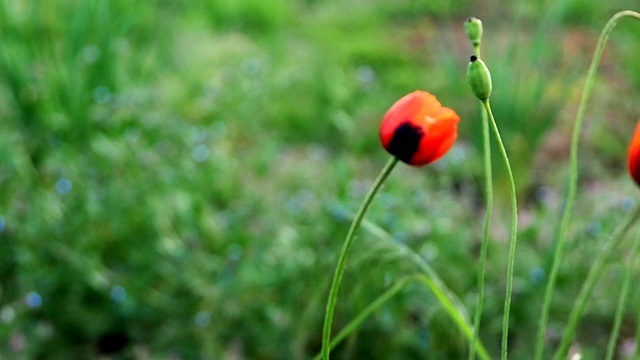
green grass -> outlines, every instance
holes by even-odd
[[[183,358],[310,359],[319,352],[325,296],[339,247],[353,214],[387,156],[379,145],[377,130],[382,114],[399,97],[418,88],[434,92],[445,105],[456,109],[462,117],[459,141],[442,161],[421,170],[398,165],[366,218],[421,255],[473,314],[483,207],[479,112],[463,76],[470,51],[462,34],[462,21],[471,14],[482,18],[486,28],[483,55],[494,75],[493,105],[521,190],[521,220],[511,316],[510,359],[529,359],[544,287],[543,276],[550,263],[552,237],[561,209],[567,163],[562,141],[577,106],[578,91],[598,30],[612,13],[603,5],[588,20],[575,10],[545,19],[561,36],[541,38],[538,2],[525,9],[490,1],[481,9],[475,3],[351,1],[288,0],[264,1],[54,1],[44,3],[0,0],[0,358],[97,358],[107,339],[127,339],[125,346],[113,358]],[[634,61],[638,54],[635,29],[621,26],[623,32],[612,37],[611,60],[597,82],[581,157],[583,177],[551,311],[548,348],[556,346],[561,327],[600,244],[622,218],[624,201],[635,201],[637,191],[625,175],[625,145],[638,114],[632,105],[640,92]],[[468,347],[453,331],[452,323],[429,290],[414,283],[386,303],[336,349],[333,358],[447,359],[464,358]],[[415,266],[386,251],[374,235],[363,231],[354,243],[336,310],[334,333],[398,280],[415,273]],[[495,203],[480,338],[494,357],[499,353],[509,210],[506,202]],[[577,342],[594,358],[603,357],[613,320],[624,260],[623,248],[596,289],[587,311],[588,326],[578,329]],[[570,54],[562,54],[564,35],[584,34],[587,45]],[[619,338],[634,338],[635,315],[630,305]],[[631,288],[627,304],[637,304],[640,294]],[[559,64],[558,73],[544,71]]]

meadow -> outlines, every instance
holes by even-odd
[[[382,115],[398,98],[417,89],[427,90],[460,115],[458,140],[446,157],[422,169],[399,164],[373,204],[351,250],[334,318],[334,334],[388,288],[416,272],[417,266],[394,242],[420,255],[472,316],[478,290],[477,273],[484,212],[481,111],[466,81],[466,66],[473,51],[462,26],[468,16],[477,16],[484,22],[483,58],[493,73],[492,107],[513,167],[518,198],[519,221],[509,339],[509,359],[531,359],[543,297],[566,193],[571,133],[587,70],[602,27],[616,11],[639,10],[637,1],[553,0],[520,1],[370,0],[80,0],[28,1],[0,0],[0,359],[311,359],[320,352],[327,295],[340,247],[358,206],[389,156],[381,146],[378,132]],[[551,306],[545,341],[545,359],[555,350],[580,287],[604,243],[640,197],[639,189],[627,174],[627,148],[640,113],[634,105],[640,94],[640,22],[624,19],[613,32],[599,68],[580,143],[578,195]],[[465,359],[470,347],[429,288],[412,283],[377,310],[331,353],[334,359]],[[493,150],[495,201],[488,254],[480,339],[494,359],[499,357],[508,250],[509,204],[506,177],[497,152]],[[633,228],[615,251],[591,297],[571,348],[587,360],[604,358],[630,248],[640,229]],[[626,359],[636,345],[640,288],[631,286],[618,342],[617,358]]]

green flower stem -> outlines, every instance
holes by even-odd
[[[482,120],[483,142],[484,162],[485,184],[486,211],[483,226],[481,248],[478,273],[478,292],[476,314],[475,312],[473,335],[470,344],[471,345],[468,358],[470,360],[474,360],[476,348],[475,345],[478,338],[482,312],[483,308],[484,292],[484,285],[486,269],[486,263],[488,244],[488,237],[492,213],[493,201],[493,192],[492,169],[489,124],[488,116],[486,111],[481,111]],[[475,53],[479,55],[479,45]]]
[[[627,266],[625,268],[625,272],[621,288],[618,304],[617,304],[612,333],[610,337],[607,349],[606,358],[608,360],[612,360],[614,355],[615,350],[624,311],[628,295],[629,286],[638,255],[638,251],[640,242],[637,238],[634,242],[630,251],[630,255]]]
[[[332,350],[346,338],[350,334],[355,330],[373,313],[394,296],[401,291],[410,283],[416,280],[417,275],[406,277],[397,282],[377,298],[363,310],[342,329],[330,342],[330,350]],[[320,360],[322,354],[320,353],[312,360]]]
[[[551,269],[544,296],[536,342],[535,359],[541,360],[543,355],[544,340],[551,302],[552,297],[566,241],[566,237],[576,194],[578,173],[577,158],[578,143],[587,103],[589,99],[595,79],[595,74],[602,54],[605,46],[611,33],[621,18],[628,16],[640,19],[640,14],[636,12],[627,10],[616,13],[607,23],[602,31],[591,62],[587,75],[573,130],[570,152],[570,175],[567,194],[559,231],[553,257]]]
[[[329,360],[330,346],[331,328],[338,292],[346,264],[348,250],[351,246],[364,217],[368,210],[375,196],[382,186],[399,160],[393,156],[387,163],[378,176],[364,200],[353,221],[343,244],[335,271],[327,303],[323,329],[322,348],[322,360]]]
[[[515,261],[515,256],[517,240],[517,229],[518,217],[516,192],[514,179],[507,153],[502,140],[488,99],[483,101],[483,104],[495,135],[502,156],[509,180],[510,185],[511,211],[512,220],[510,236],[510,243],[508,259],[507,280],[504,307],[502,336],[501,357],[502,360],[507,360],[507,355],[510,309],[513,284],[513,276]]]
[[[481,58],[481,52],[480,48],[481,50],[480,44],[476,45],[478,46],[474,46],[474,54],[479,58]]]
[[[588,273],[584,283],[569,316],[569,319],[561,340],[560,345],[555,354],[554,359],[558,360],[562,359],[566,356],[570,343],[574,337],[578,322],[583,314],[588,300],[598,279],[602,274],[612,252],[621,241],[628,230],[637,220],[640,216],[640,205],[637,205],[633,211],[629,213],[622,225],[620,225],[598,253],[596,258]]]

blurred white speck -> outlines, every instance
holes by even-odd
[[[83,49],[81,54],[82,58],[85,63],[90,64],[95,62],[99,59],[101,55],[101,51],[99,47],[95,45],[90,45],[88,46],[87,46]]]
[[[542,203],[547,203],[550,199],[551,194],[551,190],[546,186],[541,186],[537,189],[536,194],[536,199]]]
[[[101,104],[105,104],[109,102],[111,98],[111,94],[108,88],[103,86],[99,86],[94,89],[93,93],[93,97],[95,101]]]
[[[115,52],[120,53],[120,54],[128,52],[130,49],[130,45],[129,41],[125,38],[119,37],[120,38],[116,38],[112,45]]]
[[[32,309],[37,309],[41,307],[42,305],[42,299],[40,295],[36,292],[31,292],[27,294],[25,298],[25,302],[28,307]]]
[[[431,261],[435,260],[438,256],[439,252],[437,247],[435,245],[431,244],[426,244],[420,249],[420,253],[426,260]]]
[[[259,59],[255,58],[248,58],[243,61],[241,66],[244,73],[248,75],[256,75],[259,71],[260,67],[260,63]]]
[[[587,232],[590,236],[595,237],[597,237],[601,232],[602,228],[602,224],[598,221],[592,221],[587,227]]]
[[[393,278],[393,277],[390,273],[386,272],[383,279],[384,285],[386,287],[390,286],[392,282]]]
[[[313,193],[308,190],[301,190],[293,196],[288,199],[285,205],[288,211],[294,214],[303,214],[306,208],[315,204],[315,197]]]
[[[68,179],[64,178],[61,178],[56,181],[55,187],[57,192],[61,195],[66,195],[70,192],[72,188],[72,184]]]
[[[378,195],[377,203],[378,202],[382,204],[380,205],[384,208],[391,208],[398,204],[398,199],[394,196],[383,192]]]
[[[10,344],[12,351],[17,352],[21,352],[25,349],[26,345],[26,338],[24,334],[20,333],[11,336],[10,340]]]
[[[423,209],[427,209],[431,201],[431,196],[429,192],[425,191],[416,191],[413,197],[413,205],[419,208]]]
[[[44,339],[48,339],[51,338],[54,332],[53,326],[49,323],[45,322],[40,322],[37,327],[36,332],[40,338]]]
[[[199,143],[205,141],[207,137],[208,134],[206,128],[205,128],[201,126],[192,126],[189,130],[189,137],[191,141],[195,143]]]
[[[567,358],[570,360],[581,360],[582,358],[582,352],[579,345],[574,343],[570,348],[568,354]]]
[[[529,276],[530,280],[535,284],[542,284],[545,278],[545,272],[542,268],[536,267],[530,271]]]
[[[636,350],[637,345],[635,340],[636,339],[631,337],[623,340],[620,346],[620,352],[625,359],[628,358],[630,359],[632,357]]]
[[[227,250],[228,255],[228,259],[235,262],[239,260],[241,256],[243,251],[241,247],[237,244],[230,244]]]
[[[315,161],[319,161],[324,160],[326,156],[326,152],[325,148],[318,144],[311,144],[306,147],[305,151],[310,160]]]
[[[447,162],[448,158],[446,157],[441,159],[440,159],[435,162],[431,165],[433,168],[435,170],[439,172],[444,171],[447,167],[448,163]]]
[[[448,160],[451,164],[458,165],[463,164],[468,160],[470,149],[469,151],[468,147],[461,144],[457,146],[452,147],[447,156]]]
[[[130,142],[134,143],[136,142],[140,139],[140,135],[141,135],[139,130],[127,130],[124,135],[125,139]]]
[[[15,311],[12,307],[8,306],[5,306],[0,312],[0,320],[4,323],[8,324],[12,322],[15,318]]]
[[[219,96],[222,92],[223,86],[219,84],[217,79],[213,80],[211,80],[205,87],[203,90],[204,94],[205,97],[212,101],[215,101]]]
[[[350,195],[356,198],[361,198],[368,191],[369,183],[361,180],[356,179],[352,179],[349,183],[348,186]]]
[[[370,66],[366,65],[360,65],[356,70],[356,76],[361,86],[369,86],[374,83],[376,79],[376,75],[374,71]]]
[[[211,320],[211,316],[208,312],[204,311],[200,311],[195,315],[194,320],[195,325],[199,327],[203,327],[207,325],[210,321]]]
[[[623,209],[628,213],[635,204],[635,200],[631,197],[625,197],[623,200],[622,205]]]
[[[114,302],[121,303],[125,301],[127,295],[126,291],[123,287],[116,285],[111,288],[110,293],[110,297]]]
[[[203,145],[205,144],[201,144],[197,146],[192,150],[192,155],[194,159],[198,162],[202,162],[206,160],[209,156],[210,155],[210,151],[207,146]]]

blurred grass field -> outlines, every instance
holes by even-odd
[[[571,128],[586,70],[601,27],[614,12],[639,6],[631,0],[606,3],[590,0],[533,1],[529,2],[414,0],[234,0],[192,1],[58,0],[45,2],[0,0],[0,359],[310,359],[319,351],[326,296],[336,257],[353,214],[388,155],[379,145],[378,126],[382,115],[397,98],[418,88],[432,92],[461,115],[459,140],[446,158],[427,168],[398,167],[372,208],[367,218],[422,255],[472,312],[476,298],[476,269],[483,213],[479,110],[464,77],[471,50],[461,25],[467,16],[479,16],[485,24],[483,56],[493,73],[492,105],[514,167],[521,211],[510,341],[510,359],[531,359],[535,331],[566,183]],[[605,54],[588,112],[580,152],[581,182],[569,240],[552,307],[547,348],[555,347],[570,308],[600,244],[640,195],[626,175],[626,145],[639,114],[633,105],[640,94],[640,24],[621,22]],[[415,284],[388,303],[333,353],[335,359],[465,359],[467,346],[428,290]],[[414,266],[384,249],[376,235],[363,230],[353,248],[334,320],[336,331],[394,282],[413,271]],[[507,254],[508,210],[503,170],[495,160],[497,200],[489,259],[481,339],[493,355],[499,352]],[[598,286],[575,340],[585,359],[602,359],[612,322],[626,254],[623,248]],[[640,289],[634,288],[621,333],[621,350],[634,337]]]

